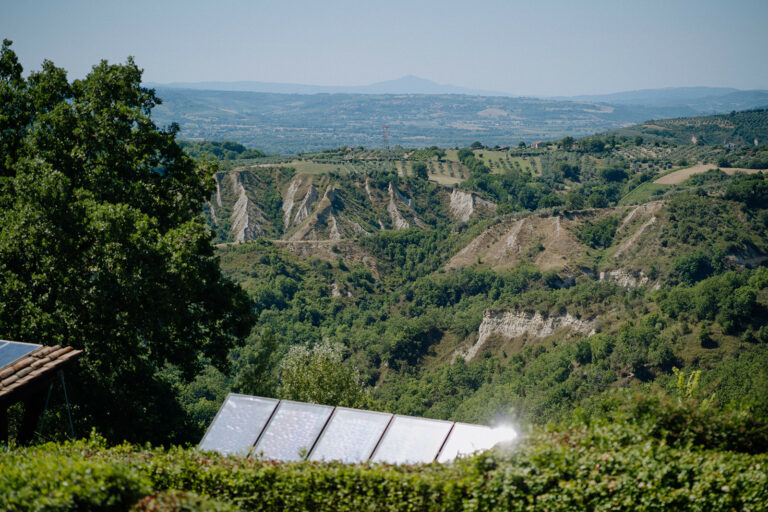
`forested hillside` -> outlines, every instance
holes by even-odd
[[[704,172],[703,162],[760,161],[766,147],[683,144],[652,138],[611,134],[575,140],[567,138],[542,147],[488,148],[479,143],[456,152],[436,149],[378,151],[346,148],[259,163],[255,159],[216,176],[218,188],[205,212],[221,246],[219,252],[225,273],[246,288],[261,319],[244,352],[232,353],[238,371],[230,378],[211,370],[185,392],[185,400],[203,426],[227,390],[280,395],[281,357],[296,345],[312,348],[330,342],[343,349],[346,368],[368,387],[365,405],[410,414],[482,423],[506,414],[531,424],[565,417],[577,408],[591,408],[615,387],[673,385],[673,368],[703,369],[702,385],[724,406],[750,406],[764,415],[765,383],[767,295],[765,265],[768,260],[767,182],[764,174],[745,174],[730,166]],[[747,130],[767,114],[763,111],[732,115],[735,129]],[[266,358],[272,363],[259,368],[270,378],[254,383],[249,361]],[[689,172],[691,176],[672,185],[654,182],[660,178]]]

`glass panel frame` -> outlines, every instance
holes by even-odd
[[[217,451],[225,455],[248,455],[253,446],[260,436],[279,403],[277,399],[266,398],[230,393],[226,398],[199,444],[197,449]]]
[[[445,441],[454,423],[448,421],[396,415],[385,433],[371,458],[371,462],[378,462],[396,464],[430,463],[434,461]]]
[[[366,462],[377,445],[394,415],[389,413],[337,407],[308,458],[313,461],[330,461],[334,460],[346,463],[359,463]]]
[[[267,459],[283,461],[298,461],[304,459],[315,444],[333,412],[334,407],[324,405],[282,400],[266,426],[254,447],[253,454]]]

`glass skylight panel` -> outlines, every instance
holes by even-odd
[[[296,461],[305,458],[312,447],[333,410],[333,407],[313,404],[293,402],[283,400],[280,404],[254,449],[254,454],[259,454],[265,458],[284,461]]]
[[[277,404],[279,400],[234,394],[229,394],[199,446],[200,450],[214,450],[226,455],[228,454],[247,455],[265,426]]]
[[[438,457],[438,462],[449,462],[453,460],[458,456],[467,455],[492,448],[498,440],[497,436],[493,435],[492,429],[486,426],[461,423],[456,423]]]
[[[43,345],[17,342],[0,340],[0,368],[6,367],[21,358],[41,347]]]
[[[347,463],[356,463],[366,461],[375,447],[391,418],[392,414],[343,408],[338,407],[310,455],[310,460],[316,461],[325,460],[337,460]]]
[[[371,459],[374,462],[383,462],[395,464],[412,463],[426,463],[434,461],[452,426],[452,422],[417,418],[402,416],[395,416]]]

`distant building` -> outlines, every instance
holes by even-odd
[[[537,141],[530,144],[530,148],[537,149],[541,147],[546,143],[542,141]]]

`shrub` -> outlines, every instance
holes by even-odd
[[[140,500],[131,510],[131,512],[236,512],[239,508],[231,504],[188,492],[173,490],[155,493]]]
[[[606,248],[610,246],[618,226],[618,218],[613,216],[609,216],[595,222],[585,221],[581,227],[577,234],[580,240],[594,248]]]
[[[14,450],[0,455],[0,509],[11,512],[34,511],[117,511],[126,510],[139,499],[151,491],[149,479],[134,468],[109,459],[86,457],[75,448],[84,448],[84,444],[59,446],[54,443],[35,448]],[[90,448],[103,448],[102,444]]]
[[[701,280],[711,275],[714,271],[715,264],[710,256],[702,250],[697,250],[688,255],[676,258],[673,262],[675,272],[679,280],[684,283],[689,285]]]

